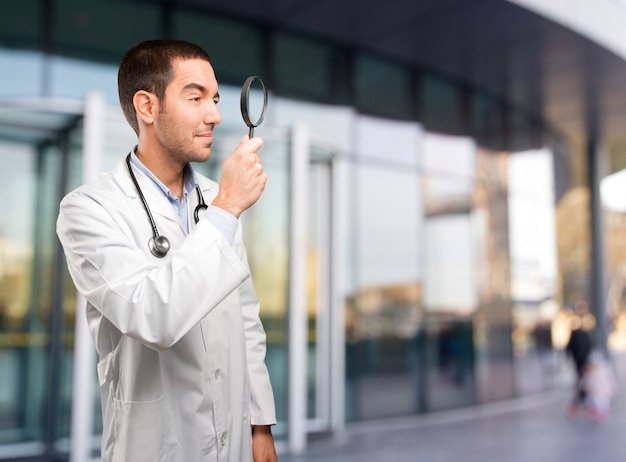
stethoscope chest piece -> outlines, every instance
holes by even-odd
[[[148,244],[150,252],[157,258],[162,258],[166,256],[170,249],[170,243],[167,237],[159,235],[151,238],[150,239]]]

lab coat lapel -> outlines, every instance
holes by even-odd
[[[168,229],[175,222],[178,226],[176,227],[182,231],[182,226],[174,208],[158,186],[149,178],[137,169],[133,169],[135,176],[156,223],[157,228],[160,228],[159,222],[165,220],[168,222]],[[129,174],[125,158],[114,169],[113,174],[122,189],[128,197],[141,200],[134,184]]]

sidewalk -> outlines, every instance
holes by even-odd
[[[570,387],[504,402],[447,412],[408,418],[348,425],[344,441],[340,442],[328,440],[310,443],[306,454],[301,456],[280,455],[279,462],[401,462],[405,461],[438,462],[585,462],[593,461],[610,462],[626,462],[626,355],[613,356],[620,389],[608,420],[600,423],[582,418],[567,418],[566,411],[573,392]]]

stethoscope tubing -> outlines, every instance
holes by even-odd
[[[194,221],[196,225],[198,223],[200,218],[199,215],[200,210],[205,210],[209,207],[208,206],[205,202],[199,186],[196,186],[196,191],[198,199],[198,204],[194,209]]]
[[[159,234],[157,226],[147,202],[147,201],[140,187],[132,168],[130,160],[131,155],[129,153],[126,158],[126,162],[130,176],[135,186],[142,203],[152,229],[153,236],[149,240],[148,246],[152,254],[158,258],[162,258],[166,256],[170,249],[170,243],[168,238]],[[205,202],[199,185],[195,187],[198,199],[198,204],[194,210],[194,221],[196,225],[199,221],[199,211],[208,209],[208,206]]]
[[[152,228],[153,235],[155,238],[159,236],[159,233],[156,224],[146,200],[144,195],[133,172],[130,160],[130,154],[127,154],[126,161],[129,173],[138,193],[141,200],[143,204],[144,209],[148,217],[148,219]]]

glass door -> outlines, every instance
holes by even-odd
[[[34,460],[64,459],[70,452],[77,452],[70,445],[79,439],[84,441],[83,455],[97,455],[98,447],[92,447],[101,429],[99,389],[90,386],[88,394],[83,393],[86,387],[74,385],[76,377],[84,378],[81,384],[96,384],[95,365],[79,363],[79,355],[96,356],[90,338],[86,344],[78,342],[76,319],[83,319],[83,313],[76,314],[78,304],[74,287],[67,271],[62,249],[56,235],[56,221],[61,197],[85,181],[85,154],[89,149],[102,151],[99,169],[108,169],[133,146],[133,138],[119,113],[108,109],[98,94],[83,101],[65,102],[60,106],[45,100],[14,101],[5,105],[0,104],[0,161],[4,168],[0,170],[0,213],[7,218],[0,226],[0,459],[30,456]],[[84,437],[76,438],[76,430],[72,425],[77,410],[85,410]],[[84,138],[89,124],[99,135],[95,143]],[[97,99],[99,111],[90,110]],[[87,115],[98,112],[98,118]]]
[[[331,164],[324,156],[324,152],[311,145],[312,156],[309,168],[307,255],[307,319],[308,329],[307,352],[307,432],[325,431],[329,429],[330,407],[330,360],[331,356],[330,339],[330,290],[332,270],[330,263],[331,214]]]
[[[0,170],[0,183],[3,191],[0,212],[2,216],[12,218],[3,222],[0,231],[0,444],[13,444],[36,441],[43,437],[40,417],[44,407],[44,393],[43,386],[46,381],[45,373],[47,366],[45,351],[47,340],[44,336],[43,320],[39,310],[32,310],[33,298],[39,291],[32,288],[36,278],[40,288],[44,283],[41,272],[35,270],[35,266],[43,266],[41,251],[35,250],[35,216],[38,155],[36,147],[27,143],[0,139],[0,162],[7,167]],[[20,202],[7,199],[12,196],[18,198]],[[35,261],[35,255],[39,256],[39,265]]]
[[[0,106],[0,163],[4,166],[0,171],[0,215],[7,218],[0,227],[0,453],[9,457],[24,455],[47,457],[63,452],[69,435],[71,399],[71,350],[74,320],[72,314],[64,312],[65,285],[66,281],[61,249],[56,238],[55,225],[59,201],[67,185],[72,141],[80,131],[79,118],[73,113],[53,113],[32,108]]]

